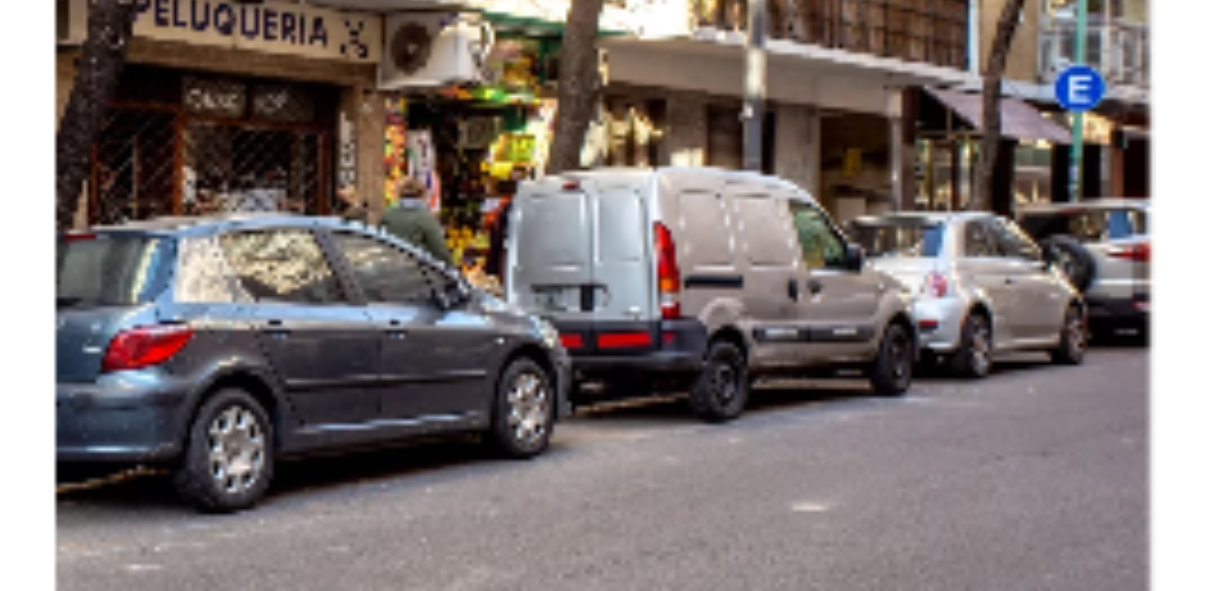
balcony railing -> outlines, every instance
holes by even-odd
[[[966,69],[968,0],[768,0],[768,33],[770,37],[836,49],[962,69]],[[695,27],[744,32],[747,22],[747,0],[692,0],[691,7]]]
[[[1149,27],[1145,24],[1091,18],[1086,29],[1085,63],[1100,71],[1110,85],[1147,89],[1150,85],[1150,65],[1151,61]],[[1054,82],[1061,70],[1075,62],[1076,24],[1074,19],[1053,19],[1044,23],[1040,33],[1039,70],[1042,81],[1046,83]]]

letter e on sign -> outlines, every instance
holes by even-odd
[[[1080,65],[1076,65],[1065,69],[1059,76],[1055,84],[1055,96],[1064,109],[1073,112],[1082,112],[1091,110],[1099,104],[1106,94],[1106,82],[1098,72],[1091,67]]]

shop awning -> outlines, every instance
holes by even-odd
[[[1017,99],[1002,97],[1000,103],[1002,137],[1020,140],[1044,140],[1052,143],[1069,144],[1072,140],[1071,133],[1064,127],[1046,118],[1036,109],[1023,101]],[[977,130],[981,130],[983,126],[982,115],[982,95],[978,93],[970,93],[926,87],[925,91]]]

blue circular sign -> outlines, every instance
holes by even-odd
[[[1074,112],[1081,112],[1090,110],[1097,106],[1106,94],[1106,83],[1104,79],[1094,68],[1083,65],[1074,65],[1063,70],[1057,79],[1055,86],[1055,95],[1061,106],[1066,110]]]

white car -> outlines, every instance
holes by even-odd
[[[990,373],[995,352],[1039,349],[1050,352],[1055,362],[1074,364],[1082,362],[1087,339],[1085,302],[1057,265],[1046,260],[1041,249],[1013,222],[987,212],[944,213],[921,212],[859,218],[850,223],[852,236],[864,246],[870,265],[894,275],[913,289],[912,315],[917,324],[923,357],[938,361],[949,360],[954,372],[977,379]]]

